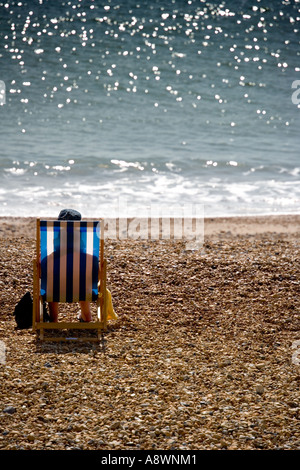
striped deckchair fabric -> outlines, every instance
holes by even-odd
[[[71,330],[82,329],[97,330],[98,334],[96,340],[100,341],[100,332],[106,329],[108,318],[116,318],[111,301],[110,293],[106,287],[106,260],[104,256],[104,221],[62,220],[43,220],[37,219],[36,228],[36,257],[33,264],[34,269],[33,304],[33,330],[40,333],[40,339],[59,340],[70,339],[93,340],[90,336],[77,338],[71,337],[44,337],[44,330],[53,329],[62,329]],[[74,303],[80,301],[97,301],[97,319],[91,322],[67,321],[50,322],[43,319],[41,314],[44,302]]]
[[[89,221],[40,221],[41,270],[41,294],[44,300],[56,302],[77,302],[83,300],[89,301],[96,300],[98,295],[99,236],[100,231],[99,222]]]

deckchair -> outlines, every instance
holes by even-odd
[[[36,257],[34,264],[33,309],[33,330],[37,332],[41,340],[50,340],[54,341],[78,339],[84,341],[100,341],[101,332],[107,329],[106,260],[104,256],[104,221],[95,221],[43,220],[37,219],[36,228]],[[69,321],[61,321],[55,322],[47,321],[42,317],[43,305],[48,302],[74,303],[82,300],[97,302],[97,319],[91,322]],[[69,336],[63,335],[59,337],[44,334],[44,330],[56,330],[96,330],[98,337],[88,336]]]

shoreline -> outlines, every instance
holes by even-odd
[[[215,236],[259,235],[268,233],[288,235],[300,232],[300,214],[279,214],[281,215],[254,216],[204,217],[204,237]],[[9,234],[14,236],[25,235],[23,236],[35,237],[35,225],[36,217],[24,217],[0,216],[0,238]]]

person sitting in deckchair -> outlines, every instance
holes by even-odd
[[[81,311],[81,315],[77,318],[81,321],[90,322],[92,318],[91,310],[89,301],[79,301]],[[81,220],[81,215],[78,211],[71,209],[62,209],[58,217],[58,220]],[[59,306],[59,302],[55,302],[51,301],[53,302],[48,302],[49,310],[50,322],[57,322],[58,320]],[[55,251],[49,257],[53,256],[55,259]],[[86,255],[87,257],[90,255]],[[42,262],[43,264],[43,259]]]

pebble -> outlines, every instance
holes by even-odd
[[[7,407],[3,409],[3,411],[4,413],[13,414],[16,412],[16,408],[15,408],[12,406],[7,406]]]
[[[256,388],[256,393],[260,395],[262,395],[264,393],[264,389],[263,385],[257,385]]]

